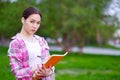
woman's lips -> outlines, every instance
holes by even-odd
[[[32,32],[35,32],[37,30],[32,30]]]

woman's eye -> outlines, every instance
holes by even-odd
[[[40,24],[40,22],[37,22],[37,24]]]
[[[29,21],[32,23],[34,23],[34,21]]]

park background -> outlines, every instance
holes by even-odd
[[[120,21],[119,15],[120,9],[120,5],[119,7],[120,1],[118,0],[0,0],[0,46],[0,79],[7,80],[16,80],[10,71],[9,61],[7,55],[8,46],[11,39],[9,39],[21,30],[21,18],[23,10],[29,6],[34,6],[38,8],[42,14],[43,18],[42,17],[42,22],[40,28],[37,32],[36,34],[41,35],[39,36],[44,36],[50,46],[50,53],[53,54],[63,54],[65,51],[70,50],[69,54],[59,62],[56,66],[56,80],[120,80],[120,33],[119,35]],[[92,48],[92,52],[88,51],[89,52],[85,52],[83,51],[87,48]],[[118,52],[115,56],[113,52],[111,56],[109,53],[113,51]],[[107,55],[104,51],[105,49],[110,51]],[[95,49],[99,49],[98,48],[103,50],[95,52]],[[76,49],[77,47],[77,50],[73,50]]]

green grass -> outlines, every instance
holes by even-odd
[[[56,80],[64,80],[62,79],[67,80],[120,80],[120,56],[112,56],[98,55],[94,55],[82,54],[82,55],[74,53],[75,54],[70,53],[72,54],[69,54],[59,62],[56,66]],[[55,53],[57,53],[56,51]]]
[[[6,47],[0,47],[0,79],[4,80],[15,80],[14,76],[12,75],[10,70],[8,57],[7,56],[7,52],[8,48]],[[2,79],[2,78],[3,78],[4,79]]]
[[[56,80],[120,80],[120,56],[113,56],[97,55],[83,54],[71,53],[66,56],[55,66],[56,68],[55,73],[56,71]],[[7,57],[7,49],[9,48],[4,47],[0,47],[0,58],[1,56],[0,61],[0,79],[5,80],[15,80],[15,79],[11,72],[10,73],[9,61]],[[63,52],[51,52],[52,54],[56,53],[60,54]],[[1,78],[3,77],[4,79]]]

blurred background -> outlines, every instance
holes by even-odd
[[[71,80],[81,80],[79,79],[86,80],[120,80],[120,26],[120,0],[0,0],[0,53],[1,57],[0,64],[0,68],[1,74],[0,72],[0,77],[4,76],[6,78],[2,80],[15,80],[13,75],[11,74],[9,65],[9,61],[7,57],[7,51],[9,43],[11,39],[9,39],[21,30],[21,18],[23,10],[29,6],[34,6],[38,8],[42,14],[43,18],[42,17],[42,22],[40,28],[37,32],[36,34],[41,35],[39,36],[44,36],[46,40],[47,40],[50,47],[51,54],[56,53],[62,54],[64,52],[68,50],[70,51],[70,54],[58,64],[56,66],[56,80],[64,80],[62,79]],[[71,54],[74,53],[76,54]],[[62,66],[65,65],[67,66]]]

